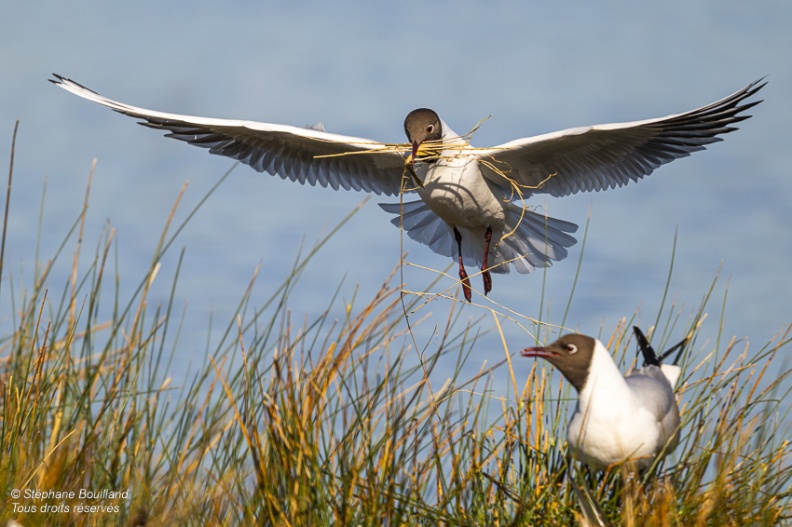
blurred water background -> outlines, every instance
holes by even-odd
[[[720,276],[701,336],[712,339],[718,332],[723,295],[727,295],[723,332],[761,345],[792,321],[792,234],[792,151],[787,123],[792,122],[791,5],[781,1],[748,4],[736,1],[692,3],[677,0],[655,4],[471,2],[311,3],[172,1],[6,2],[0,9],[0,163],[7,167],[14,121],[20,119],[4,281],[23,283],[31,278],[42,189],[46,180],[41,256],[51,257],[81,207],[91,162],[97,158],[84,239],[90,254],[108,223],[117,230],[122,296],[130,294],[150,262],[154,246],[183,183],[190,183],[178,216],[182,218],[234,162],[160,136],[124,117],[63,92],[45,81],[54,71],[118,100],[154,110],[300,125],[323,122],[327,130],[393,142],[403,142],[402,118],[415,107],[434,107],[455,130],[463,133],[488,115],[472,142],[482,147],[574,126],[651,118],[684,111],[712,102],[765,75],[770,80],[749,120],[706,151],[662,168],[638,184],[602,193],[534,199],[531,205],[546,205],[550,215],[582,225],[591,219],[582,266],[566,326],[589,334],[610,333],[619,319],[636,313],[645,327],[655,321],[664,291],[677,229],[676,259],[667,302],[681,306],[684,321],[699,305],[719,269]],[[262,265],[251,302],[267,299],[289,274],[302,244],[309,246],[356,207],[366,195],[297,185],[239,166],[189,223],[176,244],[187,251],[176,294],[176,308],[186,310],[175,372],[206,355],[208,326],[225,327],[257,266]],[[372,198],[326,246],[305,272],[289,303],[297,320],[321,313],[342,280],[335,316],[342,317],[346,300],[369,298],[400,260],[400,234]],[[493,302],[528,316],[537,316],[543,287],[547,321],[560,323],[574,281],[581,244],[545,273],[494,275]],[[504,358],[499,336],[491,334],[478,342],[470,368]],[[438,270],[452,263],[404,237],[409,261]],[[502,327],[511,353],[535,342],[526,330],[504,318]],[[164,262],[152,302],[166,300],[178,253],[175,249]],[[443,324],[450,300],[436,300],[419,346],[432,341],[431,326]],[[478,320],[480,331],[493,330],[493,319],[485,309],[467,305],[462,316]],[[420,289],[434,277],[430,271],[407,269],[406,287]],[[68,277],[71,258],[63,258],[54,272],[58,285]],[[0,324],[9,329],[10,303],[3,299]],[[517,361],[517,373],[528,372],[532,363]]]

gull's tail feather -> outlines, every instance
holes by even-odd
[[[451,257],[456,256],[452,229],[433,212],[428,207],[422,200],[401,203],[379,203],[380,207],[387,212],[398,215],[391,220],[392,224],[405,230],[410,238],[429,247],[432,251],[443,256]]]
[[[577,225],[540,214],[513,203],[506,203],[506,224],[503,237],[499,240],[492,238],[488,264],[492,273],[509,273],[511,263],[518,272],[525,274],[542,267],[547,267],[567,256],[567,248],[575,244],[577,240],[569,234],[577,231]],[[427,246],[438,254],[454,258],[458,256],[452,228],[434,213],[422,200],[409,202],[379,205],[387,212],[398,215],[391,223],[406,230],[410,238]],[[457,227],[463,238],[462,244],[463,258],[466,265],[482,266],[485,241],[485,229],[468,229]]]
[[[495,245],[492,267],[502,262],[510,262],[519,273],[527,274],[536,269],[551,266],[553,261],[560,261],[568,256],[567,248],[575,244],[577,240],[569,234],[577,231],[577,224],[556,219],[528,209],[518,203],[506,203],[506,226],[500,243]],[[508,272],[508,266],[504,264],[493,268],[493,272]],[[483,244],[479,253],[483,254]]]

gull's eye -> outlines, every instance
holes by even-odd
[[[571,354],[575,354],[578,350],[577,346],[576,346],[573,344],[568,344],[567,346],[568,354],[573,355]]]
[[[429,125],[426,130],[427,132],[428,133],[432,133],[434,130],[434,125]]]

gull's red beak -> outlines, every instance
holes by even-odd
[[[530,347],[522,350],[520,354],[524,357],[540,357],[545,358],[553,355],[553,353],[544,347]]]
[[[414,164],[416,156],[417,156],[418,150],[420,146],[420,143],[416,142],[412,142],[412,151],[410,159],[410,164]]]

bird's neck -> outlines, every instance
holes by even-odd
[[[630,390],[624,378],[607,349],[601,342],[597,341],[592,356],[589,373],[584,386],[579,392],[578,404],[582,411],[590,407],[605,408],[611,408],[615,405],[623,405],[627,402],[632,400]]]
[[[442,139],[443,144],[453,144],[466,143],[465,139],[458,134],[454,131],[441,119],[440,120],[443,132]]]

